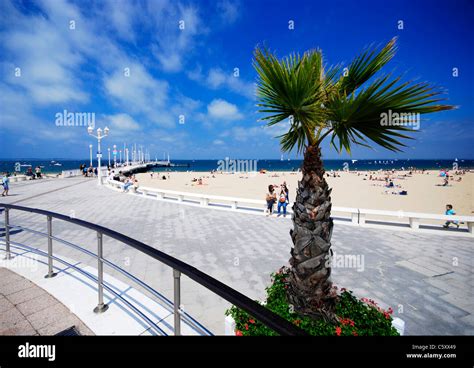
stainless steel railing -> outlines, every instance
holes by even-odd
[[[45,277],[50,278],[55,276],[53,268],[53,260],[66,264],[96,281],[98,288],[98,303],[93,311],[97,313],[104,313],[108,307],[104,302],[104,289],[118,297],[158,331],[164,333],[156,324],[148,318],[137,308],[104,282],[103,275],[103,267],[104,263],[118,271],[150,292],[169,307],[173,309],[174,317],[174,331],[176,336],[181,334],[181,319],[200,330],[202,334],[211,335],[210,331],[181,309],[181,276],[184,274],[209,290],[242,309],[267,326],[282,335],[307,335],[307,333],[244,295],[215,279],[191,266],[169,255],[125,235],[105,227],[64,215],[39,209],[0,203],[0,207],[4,207],[5,215],[5,244],[6,258],[11,259],[11,244],[25,247],[25,245],[11,241],[10,234],[10,228],[22,229],[42,236],[46,236],[48,240],[48,253],[35,249],[36,253],[48,256],[48,272]],[[104,234],[152,257],[173,269],[174,301],[172,302],[145,283],[103,257],[103,238]],[[97,232],[97,255],[77,245],[53,236],[52,222],[53,217]],[[54,255],[52,243],[53,240],[72,247],[96,258],[98,263],[97,278]],[[10,210],[16,210],[44,215],[47,219],[47,234],[24,227],[10,225]]]

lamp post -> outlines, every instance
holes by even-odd
[[[97,172],[98,174],[98,185],[102,185],[101,176],[101,157],[102,159],[101,146],[100,144],[102,139],[109,135],[108,134],[109,132],[109,128],[105,127],[102,135],[102,129],[100,128],[99,127],[96,131],[97,135],[93,135],[93,129],[90,125],[88,128],[88,132],[91,136],[96,138],[98,142],[97,156],[98,162]],[[92,154],[91,152],[91,156],[92,158]]]
[[[125,148],[126,158],[126,164],[128,167],[129,163],[129,152],[128,148]]]
[[[110,168],[110,146],[108,149],[108,165]]]
[[[90,166],[94,165],[93,164],[92,159],[92,146],[93,148],[92,144],[89,145],[90,151]]]
[[[114,143],[113,148],[114,164],[114,169],[116,166],[116,157],[117,153],[116,146]]]
[[[119,150],[119,152],[120,160],[119,161],[121,165],[122,163],[122,150]]]

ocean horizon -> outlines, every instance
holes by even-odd
[[[327,159],[323,160],[326,171],[335,170],[342,170],[347,167],[350,170],[366,171],[389,170],[400,170],[412,167],[419,169],[433,170],[442,169],[474,169],[474,159],[381,159]],[[78,169],[81,164],[89,165],[90,159],[61,159],[57,158],[45,159],[29,159],[18,159],[0,160],[0,172],[15,172],[15,165],[20,162],[20,173],[24,173],[30,165],[33,169],[39,165],[42,169],[42,173],[60,173],[64,170],[69,170]],[[185,171],[206,172],[218,169],[220,159],[182,160],[171,160],[171,163],[178,166],[166,167],[157,167],[152,171],[176,171],[181,172]],[[236,158],[235,160],[240,160],[253,163],[250,167],[258,171],[264,169],[270,171],[297,171],[301,166],[303,160],[297,159],[288,160],[266,159],[251,160]],[[102,160],[103,166],[108,164],[108,160]],[[97,166],[97,160],[93,160],[93,167]]]

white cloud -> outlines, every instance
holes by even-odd
[[[181,70],[195,45],[195,37],[208,31],[201,19],[197,8],[191,5],[187,6],[178,3],[158,1],[155,5],[154,1],[147,4],[150,17],[148,21],[151,25],[153,32],[156,36],[151,47],[151,51],[160,64],[163,70],[167,72],[177,72]]]
[[[167,109],[166,103],[168,99],[168,91],[169,87],[167,82],[154,79],[145,69],[142,65],[134,63],[127,66],[130,75],[124,73],[124,70],[118,69],[111,75],[104,77],[104,84],[106,92],[117,102],[122,109],[138,114],[143,114],[148,120],[159,125],[166,126],[173,126],[173,118]]]
[[[226,88],[238,94],[251,99],[255,98],[255,87],[254,83],[246,81],[240,76],[240,72],[233,69],[230,71],[224,71],[220,68],[210,68],[206,76],[203,74],[201,66],[198,65],[195,69],[188,72],[187,75],[189,79],[196,81],[206,86],[211,89],[215,90],[223,88]]]
[[[217,7],[218,13],[223,23],[228,24],[234,23],[239,17],[239,11],[240,3],[241,2],[237,1],[222,0],[218,2]]]
[[[213,142],[214,145],[224,145],[225,143],[224,141],[219,139],[215,139]]]
[[[7,51],[9,61],[4,63],[4,67],[7,72],[6,79],[10,84],[23,89],[35,103],[44,105],[67,102],[86,102],[89,98],[87,92],[81,90],[82,84],[81,80],[74,71],[85,61],[83,57],[75,51],[68,39],[51,24],[48,20],[41,16],[25,16],[21,14],[14,8],[8,8],[8,17],[15,20],[7,32],[3,31],[0,35],[0,40]],[[21,76],[14,75],[17,71],[21,71]]]
[[[105,0],[103,9],[99,13],[107,19],[107,24],[112,31],[122,39],[126,41],[133,42],[136,40],[134,27],[139,20],[142,12],[138,3],[130,0]]]
[[[229,121],[242,119],[242,115],[238,110],[237,106],[222,99],[215,99],[207,106],[208,116],[213,119],[220,119]]]
[[[112,133],[114,129],[124,131],[128,131],[139,130],[140,126],[130,115],[123,113],[112,115],[108,115],[104,117],[105,123],[110,128]]]

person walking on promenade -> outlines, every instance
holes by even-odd
[[[452,205],[451,204],[447,204],[446,207],[445,215],[452,216],[452,215],[456,215],[456,213],[454,210]],[[445,228],[449,228],[450,224],[454,224],[458,229],[459,227],[459,222],[457,221],[446,221],[446,223],[442,226]]]
[[[9,188],[9,172],[6,172],[2,179],[2,185],[4,189],[2,193],[2,196],[8,196]]]

